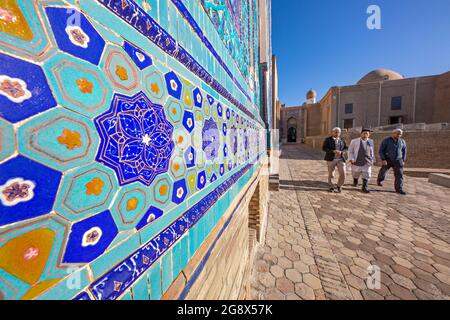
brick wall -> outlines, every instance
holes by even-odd
[[[442,130],[440,131],[417,131],[405,132],[404,137],[408,146],[408,152],[407,167],[412,168],[425,168],[446,169],[450,169],[450,149],[448,146],[450,143],[450,130]],[[390,136],[390,132],[374,132],[371,136],[375,143],[377,158],[377,165],[380,164],[378,153],[379,147],[383,139]],[[324,136],[317,136],[315,137],[307,137],[305,141],[306,144],[316,149],[321,149],[323,141],[326,137]],[[349,143],[354,138],[358,137],[358,133],[351,133],[343,132],[343,138]]]

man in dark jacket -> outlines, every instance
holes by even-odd
[[[335,188],[340,193],[345,182],[346,167],[345,160],[344,152],[348,150],[346,143],[341,137],[341,128],[334,128],[332,132],[332,136],[325,139],[322,150],[325,152],[325,160],[327,161],[328,171],[328,182],[330,186],[330,192],[334,192]],[[337,185],[333,184],[335,169],[337,168],[339,172],[339,179]]]
[[[407,195],[403,189],[403,174],[404,164],[406,160],[407,148],[405,140],[402,139],[403,131],[400,129],[395,129],[393,132],[391,137],[384,139],[380,147],[379,154],[382,161],[382,167],[380,170],[378,177],[378,185],[383,187],[383,183],[386,177],[387,172],[393,167],[395,178],[395,189],[397,193],[403,195]]]

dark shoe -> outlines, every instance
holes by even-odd
[[[353,179],[353,186],[356,187],[358,186],[359,179]]]
[[[330,187],[329,189],[330,190],[328,191],[333,193],[335,189],[334,187]]]
[[[370,191],[368,187],[368,180],[363,180],[363,184],[362,191],[364,193],[370,193]]]
[[[402,190],[403,191],[398,191],[395,193],[402,195],[406,195],[406,192]]]
[[[337,188],[337,192],[340,193],[342,193],[342,188],[338,186]]]
[[[377,181],[377,185],[381,187],[383,187],[383,182]]]

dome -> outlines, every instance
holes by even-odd
[[[400,74],[396,72],[391,70],[382,69],[378,69],[369,73],[362,78],[361,79],[357,84],[362,84],[376,82],[394,80],[404,79],[404,77]]]
[[[317,92],[314,90],[312,89],[308,91],[306,97],[307,100],[311,99],[315,99],[317,96]]]

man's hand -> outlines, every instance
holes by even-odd
[[[386,160],[383,160],[382,163],[383,166],[387,166],[388,164]]]

